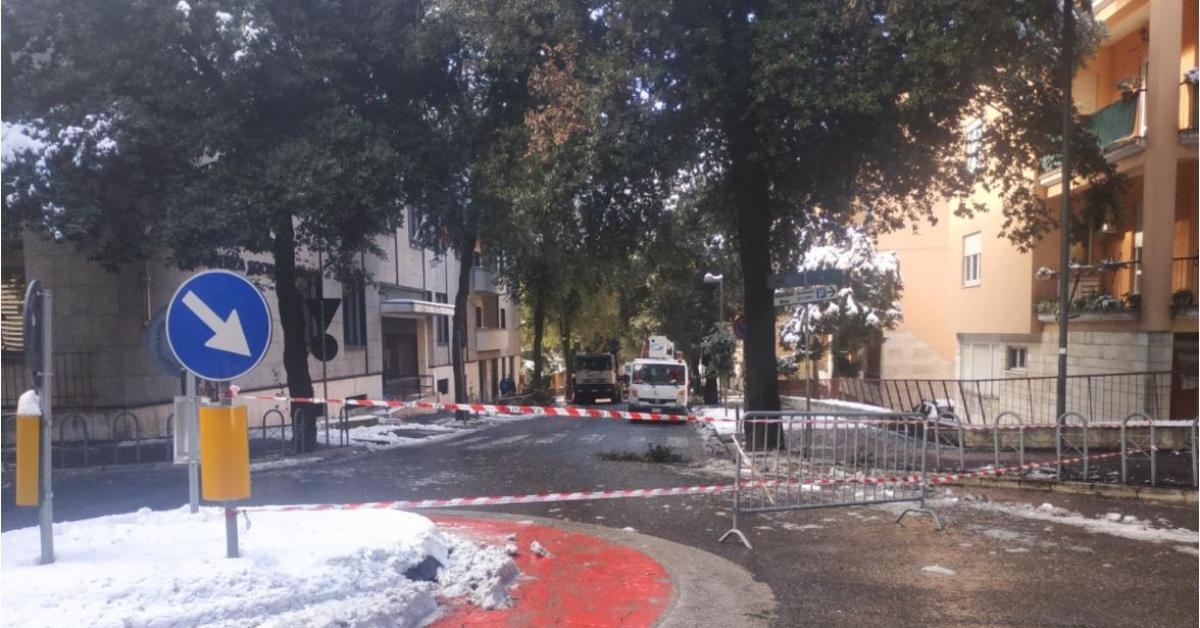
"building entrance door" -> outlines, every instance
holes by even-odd
[[[1191,419],[1196,417],[1198,413],[1198,374],[1198,333],[1178,333],[1174,335],[1172,374],[1170,419]]]

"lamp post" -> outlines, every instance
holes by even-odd
[[[707,285],[717,284],[718,288],[719,296],[718,327],[723,329],[724,315],[723,282],[723,274],[706,273],[703,278],[703,283]],[[725,405],[725,398],[726,386],[718,379],[718,383],[721,395],[722,405]]]

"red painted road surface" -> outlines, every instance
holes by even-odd
[[[520,551],[514,560],[522,575],[512,593],[515,603],[510,609],[483,610],[462,600],[444,600],[450,610],[432,626],[440,628],[463,626],[502,626],[509,627],[560,626],[631,627],[652,625],[664,611],[672,595],[672,587],[666,569],[658,562],[641,552],[588,535],[514,521],[442,516],[431,517],[442,528],[464,537],[490,544],[503,546],[507,535],[515,533]],[[549,557],[539,557],[530,551],[530,544],[536,540],[553,554]]]

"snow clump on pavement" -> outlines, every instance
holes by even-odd
[[[167,511],[140,510],[134,513],[54,524],[56,563],[38,566],[39,544],[37,528],[20,529],[0,534],[0,570],[6,624],[28,626],[69,625],[208,626],[282,625],[422,625],[437,617],[439,596],[463,596],[488,609],[509,604],[508,590],[519,574],[501,547],[481,547],[439,530],[431,520],[415,514],[393,510],[252,512],[248,529],[239,530],[241,559],[224,558],[224,510],[208,507],[193,515],[185,508]]]

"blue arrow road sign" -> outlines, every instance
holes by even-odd
[[[250,371],[261,361],[270,345],[273,324],[267,303],[261,292],[243,276],[224,270],[209,270],[192,276],[180,285],[168,306],[166,318],[166,335],[172,352],[185,369],[202,378],[215,381],[225,381],[239,377]]]

